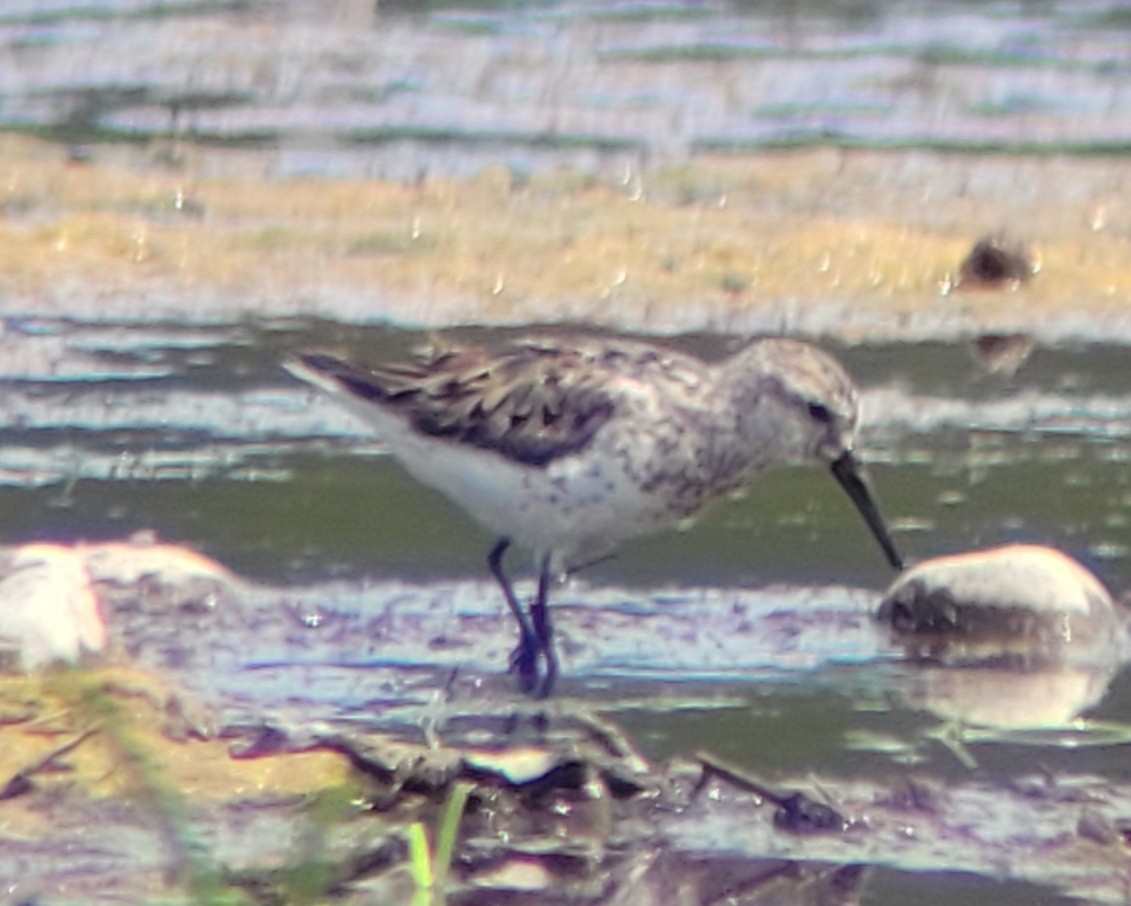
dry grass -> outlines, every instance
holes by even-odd
[[[232,760],[228,741],[183,738],[181,718],[170,714],[166,704],[179,699],[160,679],[131,668],[117,667],[91,672],[61,672],[33,676],[5,676],[0,682],[0,715],[5,725],[5,744],[0,754],[0,788],[72,741],[76,744],[28,776],[35,787],[66,790],[78,783],[86,795],[97,797],[139,795],[146,779],[138,775],[137,759],[144,759],[167,786],[195,805],[216,803],[269,791],[275,795],[299,795],[342,785],[350,775],[350,765],[341,755],[325,751],[289,753],[285,756]],[[18,826],[23,834],[33,835],[36,821],[46,818],[35,810],[8,807],[5,816],[9,829]]]

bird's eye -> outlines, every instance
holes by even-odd
[[[833,415],[829,408],[823,404],[816,402],[808,402],[808,411],[811,418],[818,423],[827,424],[833,420]]]

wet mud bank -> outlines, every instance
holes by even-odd
[[[648,167],[624,183],[619,172],[582,176],[554,170],[517,180],[502,167],[460,179],[436,177],[413,183],[373,180],[273,179],[250,174],[239,152],[200,148],[205,164],[168,166],[136,154],[96,148],[91,158],[75,163],[57,145],[7,138],[0,144],[7,180],[0,190],[0,297],[8,316],[41,315],[124,322],[242,323],[294,317],[426,327],[573,322],[661,335],[697,331],[800,334],[849,342],[959,340],[1018,335],[1039,343],[1123,341],[1131,334],[1124,301],[1131,283],[1126,263],[1131,221],[1127,162],[1120,158],[1002,157],[911,151],[818,149],[728,157],[703,157],[677,167]],[[1024,250],[1031,280],[963,281],[963,266],[980,241],[1001,235]]]

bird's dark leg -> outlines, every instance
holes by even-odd
[[[536,596],[529,607],[532,626],[537,642],[545,661],[545,672],[537,693],[541,697],[547,697],[551,692],[557,673],[557,663],[553,645],[553,631],[548,608],[548,598],[551,579],[550,558],[548,554],[542,561]]]
[[[532,692],[538,684],[537,664],[540,647],[539,637],[522,607],[502,566],[502,559],[511,542],[509,538],[503,537],[496,544],[488,556],[488,566],[502,590],[507,603],[519,627],[520,640],[510,659],[510,669],[518,675],[520,686],[524,692]]]

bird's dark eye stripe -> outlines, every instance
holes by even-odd
[[[822,423],[828,423],[832,421],[832,413],[828,407],[823,404],[816,402],[810,402],[808,405],[808,411],[811,417],[816,421]]]

